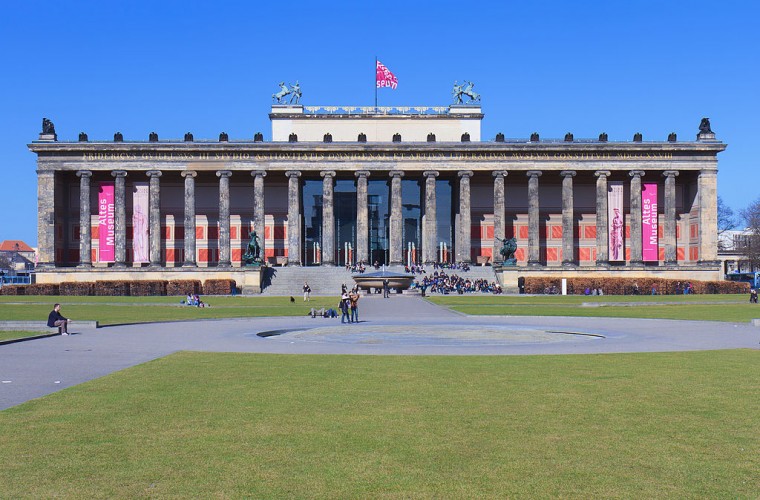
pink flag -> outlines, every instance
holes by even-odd
[[[379,88],[388,87],[395,90],[398,84],[398,80],[396,76],[384,65],[380,61],[376,61],[376,87]]]

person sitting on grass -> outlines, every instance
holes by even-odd
[[[57,302],[49,315],[47,326],[51,328],[58,327],[58,333],[62,335],[68,335],[67,328],[68,323],[70,320],[61,315],[60,311],[61,305]]]

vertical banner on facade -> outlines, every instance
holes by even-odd
[[[623,197],[624,187],[623,182],[608,182],[608,227],[609,261],[625,261],[624,242],[624,226]]]
[[[641,199],[642,215],[642,255],[643,261],[658,261],[659,257],[658,252],[658,208],[657,187],[657,183],[644,183],[642,187]]]
[[[133,185],[133,214],[132,218],[133,236],[132,244],[133,248],[133,263],[149,263],[149,183],[145,182],[135,182]]]
[[[98,194],[98,209],[99,247],[99,262],[114,262],[115,258],[115,234],[114,211],[114,182],[100,182]]]

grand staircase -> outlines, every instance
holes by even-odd
[[[349,289],[354,285],[351,272],[342,267],[303,266],[305,267],[272,267],[265,269],[262,284],[262,295],[277,296],[302,296],[302,289],[305,282],[309,283],[313,295],[338,296],[344,283]],[[455,274],[472,280],[481,279],[486,279],[490,282],[496,280],[492,266],[472,266],[468,272],[449,269],[443,271],[450,275]],[[387,270],[400,273],[404,272],[404,266],[386,266]],[[432,266],[426,266],[427,275],[432,276],[433,272]],[[375,268],[368,268],[366,272],[373,272]],[[423,275],[417,275],[421,279]]]

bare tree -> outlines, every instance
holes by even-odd
[[[749,234],[745,235],[740,238],[736,249],[744,256],[746,262],[751,270],[758,269],[760,262],[760,197],[739,213],[746,224]]]

